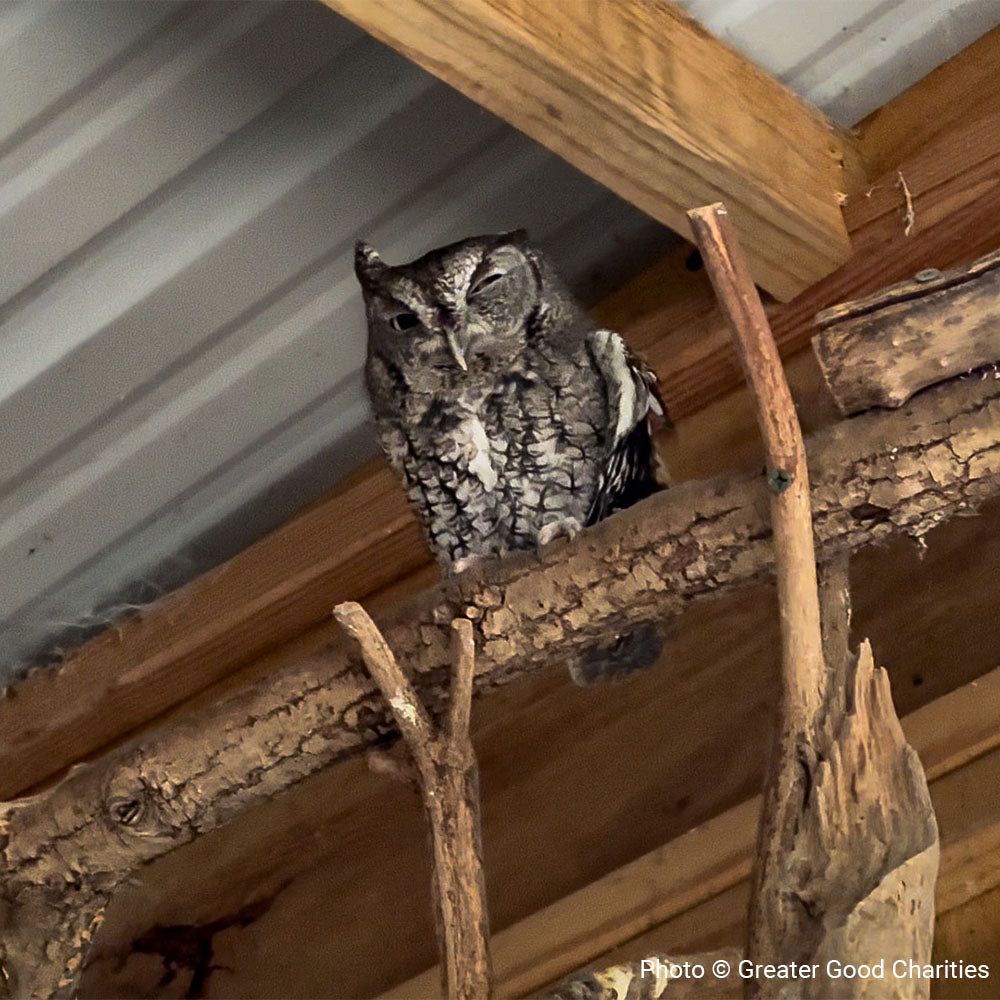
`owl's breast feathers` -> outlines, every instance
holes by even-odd
[[[496,556],[515,549],[534,548],[545,525],[566,520],[589,525],[661,489],[648,420],[650,413],[663,414],[653,374],[612,331],[594,330],[566,341],[542,340],[506,364],[461,373],[441,371],[442,381],[434,392],[406,392],[394,387],[382,359],[369,358],[368,381],[381,389],[372,394],[382,446],[404,481],[437,557],[446,566],[468,555]]]

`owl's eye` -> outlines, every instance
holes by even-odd
[[[401,332],[407,330],[412,329],[420,324],[420,321],[416,314],[409,312],[401,312],[393,316],[390,322],[392,327],[396,330]]]
[[[478,295],[504,277],[507,272],[499,271],[501,272],[492,272],[487,274],[478,280],[470,289],[467,295],[467,299]]]

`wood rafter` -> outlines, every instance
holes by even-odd
[[[1000,28],[995,28],[888,104],[867,116],[856,128],[864,159],[872,176],[892,170],[903,160],[911,158],[927,146],[938,142],[961,125],[967,125],[990,115],[1000,101]]]
[[[789,299],[831,271],[850,255],[850,245],[837,194],[850,189],[860,163],[853,139],[764,71],[715,38],[673,4],[629,0],[612,4],[569,0],[328,0],[323,2],[678,232],[688,233],[684,212],[693,205],[725,199],[745,247],[757,282],[781,299]]]
[[[855,251],[845,264],[789,303],[768,303],[767,316],[783,356],[790,356],[810,343],[815,313],[844,301],[863,296],[929,268],[950,268],[996,249],[1000,242],[1000,96],[990,114],[959,127],[849,197],[843,208]],[[596,311],[604,323],[620,309],[632,319],[623,325],[633,347],[643,353],[660,375],[666,405],[675,419],[699,410],[708,401],[730,391],[739,378],[739,367],[722,317],[703,272],[691,273],[687,255],[680,254],[657,265],[624,288]],[[907,224],[908,208],[913,212],[913,226]]]

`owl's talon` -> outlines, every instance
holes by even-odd
[[[457,575],[482,563],[485,557],[478,555],[469,555],[455,560],[451,565],[451,574]]]
[[[539,550],[554,540],[561,537],[571,540],[582,530],[582,525],[576,517],[566,517],[544,525],[539,531],[536,543]]]

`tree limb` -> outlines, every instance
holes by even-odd
[[[938,861],[937,831],[924,773],[894,714],[886,673],[875,668],[867,641],[856,658],[850,657],[847,644],[849,610],[846,561],[840,558],[823,577],[824,635],[822,631],[805,450],[773,336],[723,206],[715,205],[689,212],[696,239],[746,371],[768,457],[782,637],[782,690],[778,724],[767,777],[748,922],[748,955],[754,975],[747,980],[748,995],[758,997],[927,997],[928,981],[894,976],[888,985],[877,975],[859,975],[846,983],[835,975],[836,963],[870,968],[873,963],[904,959],[922,966],[930,959],[933,925],[933,893]],[[809,976],[769,976],[756,970],[779,966],[812,968]]]
[[[847,416],[876,406],[896,408],[921,389],[944,379],[1000,361],[1000,251],[996,251],[966,266],[943,273],[928,268],[914,278],[860,299],[829,308],[815,317],[821,331],[811,341],[825,381],[841,412]]]
[[[483,872],[477,766],[469,731],[475,651],[471,621],[456,618],[452,623],[453,651],[452,695],[445,727],[436,727],[373,621],[358,603],[346,602],[334,608],[334,617],[360,647],[366,665],[386,699],[420,774],[419,784],[431,835],[437,924],[444,991],[450,1000],[485,1000],[493,993],[485,883]]]
[[[782,664],[784,670],[782,728],[797,739],[810,728],[820,707],[823,682],[822,646],[808,474],[801,431],[778,351],[759,297],[742,255],[734,247],[735,235],[726,209],[719,203],[688,212],[706,269],[730,329],[755,402],[757,420],[765,446],[772,530],[777,557],[777,580],[781,618]]]
[[[789,839],[793,836],[807,793],[801,762],[803,749],[815,743],[815,725],[821,708],[825,683],[818,591],[807,466],[801,432],[778,352],[757,292],[738,247],[726,209],[719,203],[688,212],[695,238],[721,308],[726,317],[750,388],[767,457],[771,523],[774,538],[780,617],[782,683],[777,726],[765,788],[748,931],[748,956],[754,961],[773,962],[791,952],[789,941],[802,938],[805,913],[785,905],[780,895]],[[761,996],[775,995],[763,980],[756,985]]]

